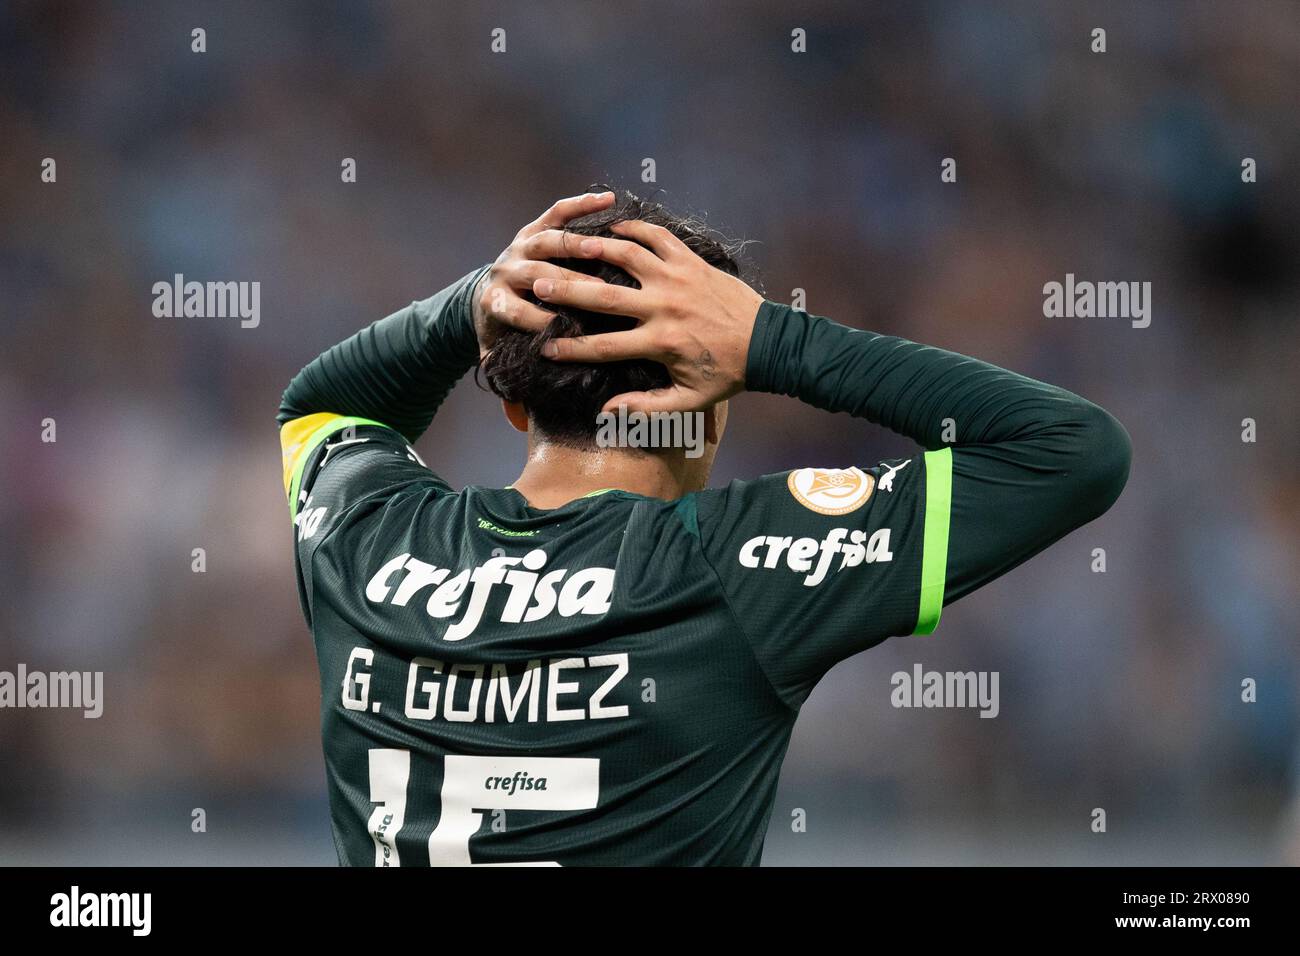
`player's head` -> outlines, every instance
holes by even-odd
[[[580,449],[600,448],[601,422],[599,416],[605,403],[619,394],[669,386],[670,378],[665,366],[645,359],[602,363],[555,362],[541,356],[541,347],[552,338],[626,330],[636,326],[636,319],[544,304],[556,316],[540,334],[505,328],[482,363],[482,371],[491,390],[500,397],[513,424],[526,427],[533,441]],[[619,238],[609,228],[619,221],[642,220],[666,228],[712,266],[737,277],[742,274],[737,258],[738,245],[708,230],[700,219],[672,214],[659,203],[622,190],[610,208],[568,222],[564,231],[582,236]],[[704,412],[708,440],[687,456],[685,447],[626,449],[630,454],[663,455],[679,457],[689,486],[703,488],[725,425],[727,409],[725,401]],[[555,259],[560,266],[599,278],[610,284],[639,288],[639,283],[622,269],[601,259]]]

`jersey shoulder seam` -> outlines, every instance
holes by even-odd
[[[334,536],[348,524],[350,516],[356,509],[380,496],[384,496],[384,507],[414,490],[408,486],[415,485],[425,492],[432,491],[435,499],[439,500],[459,496],[462,492],[453,489],[438,475],[430,469],[429,476],[447,488],[441,488],[425,479],[416,477],[403,478],[379,488],[374,489],[348,504],[342,511],[338,512],[327,531],[317,540],[306,557],[313,572],[317,557]],[[323,443],[312,453],[314,458],[325,447]],[[309,598],[315,598],[314,572],[312,578],[313,584]],[[304,557],[299,549],[295,556],[300,563]],[[313,467],[313,463],[309,461],[306,467]],[[361,446],[357,446],[357,453],[361,452]],[[366,449],[372,453],[378,449]],[[295,548],[302,542],[295,542]],[[320,467],[321,463],[317,463],[314,467]],[[341,455],[335,462],[342,460]]]
[[[722,602],[733,622],[736,632],[777,700],[792,713],[798,713],[799,708],[787,700],[773,681],[757,652],[751,639],[732,603],[719,572],[709,559],[703,543],[703,532],[699,526],[697,509],[695,505],[696,492],[688,496],[691,501],[690,513],[693,523],[693,527],[687,523],[680,506],[673,511],[687,529],[689,535],[695,540],[698,554],[700,558],[711,573]]]
[[[375,489],[347,505],[336,517],[328,531],[320,538],[312,552],[313,559],[318,551],[347,524],[352,513],[361,506],[372,502],[378,497],[382,497],[384,507],[416,491],[408,486],[416,485],[421,493],[433,492],[432,497],[436,500],[458,497],[462,492],[449,489],[445,490],[427,484],[422,478],[409,478]]]

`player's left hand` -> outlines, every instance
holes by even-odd
[[[557,258],[594,258],[577,248],[579,237],[562,232],[562,228],[570,220],[608,208],[616,200],[613,192],[587,194],[558,201],[537,219],[523,227],[480,280],[473,296],[474,321],[481,357],[490,349],[502,325],[534,333],[542,329],[553,319],[553,314],[525,300],[520,293],[531,290],[535,281],[544,278],[603,284],[601,279],[562,268],[547,260]]]

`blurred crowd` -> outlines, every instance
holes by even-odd
[[[766,295],[851,324],[975,355],[1077,391],[1115,413],[1134,439],[1133,477],[1115,509],[1024,567],[948,609],[934,637],[897,639],[836,667],[807,703],[785,766],[767,862],[1274,862],[1282,856],[1296,765],[1300,672],[1300,436],[1297,432],[1300,11],[1292,2],[986,3],[507,3],[12,3],[0,10],[0,421],[0,668],[104,670],[106,713],[0,710],[0,861],[331,861],[313,652],[297,603],[274,417],[282,387],[319,350],[488,261],[552,200],[601,181],[652,191],[749,244]],[[883,429],[757,394],[737,400],[713,482],[796,467],[866,464],[914,449]],[[417,448],[452,484],[508,484],[524,450],[494,400],[466,378]],[[894,710],[889,676],[919,661],[929,669],[999,671],[1002,712]],[[1043,286],[1066,277],[1152,282],[1153,323],[1043,317]],[[155,318],[151,286],[180,272],[188,279],[260,281],[262,320]],[[1095,807],[1107,809],[1107,834],[1089,832]],[[191,833],[192,808],[207,810],[207,834]],[[791,832],[793,809],[807,811],[807,833]],[[357,182],[342,182],[343,159],[356,159]],[[940,181],[945,157],[956,159],[956,182]],[[44,158],[56,160],[56,182],[40,181]],[[1244,158],[1256,160],[1257,182],[1242,182]],[[806,30],[807,52],[791,50],[794,29]],[[1093,52],[1095,26],[1106,29],[1106,53]]]

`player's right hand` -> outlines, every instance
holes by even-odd
[[[585,238],[577,243],[580,256],[601,258],[622,268],[640,282],[640,289],[574,281],[569,277],[543,276],[533,283],[534,294],[544,302],[636,318],[639,326],[627,331],[552,339],[543,349],[544,356],[559,361],[597,362],[644,358],[665,364],[673,382],[668,388],[622,394],[609,399],[603,410],[613,411],[623,404],[632,412],[701,411],[743,390],[750,340],[762,297],[743,281],[709,265],[667,229],[634,219],[613,224],[612,231],[628,239]]]
[[[561,231],[564,224],[573,219],[608,208],[616,199],[612,192],[586,194],[558,201],[537,219],[523,228],[482,277],[473,296],[474,323],[481,356],[490,350],[501,327],[507,326],[530,332],[541,331],[554,315],[525,300],[520,293],[529,290],[538,279],[545,278],[574,282],[604,284],[600,279],[561,268],[547,259],[587,257],[575,249],[579,237]]]

